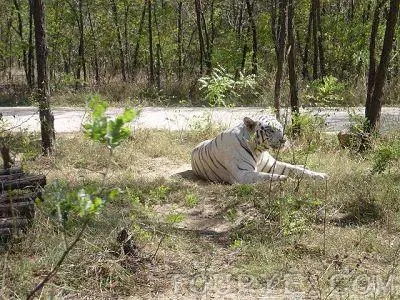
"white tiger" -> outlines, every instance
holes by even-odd
[[[304,175],[311,178],[324,180],[328,178],[327,174],[312,171],[302,166],[287,163],[275,160],[266,150],[270,148],[276,149],[282,147],[285,141],[282,125],[275,119],[271,117],[261,116],[258,121],[253,121],[250,117],[245,117],[242,123],[217,135],[214,139],[204,141],[195,147],[191,156],[191,163],[193,171],[199,176],[207,180],[215,182],[236,183],[252,183],[271,180],[285,180],[289,174],[300,175]]]

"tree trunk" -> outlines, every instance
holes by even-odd
[[[156,74],[156,82],[158,91],[162,90],[161,89],[161,59],[162,53],[161,48],[160,29],[158,19],[157,11],[157,7],[154,7],[154,11],[153,9],[154,15],[154,22],[156,26],[157,32],[156,54],[156,70],[155,68]],[[153,5],[156,5],[156,1],[155,4]]]
[[[247,54],[249,50],[249,48],[246,42],[243,46],[242,50],[241,65],[241,71],[243,74],[245,67]]]
[[[398,17],[400,0],[390,0],[390,6],[389,11],[387,17],[385,33],[382,51],[381,53],[380,62],[376,72],[374,81],[373,88],[369,105],[366,102],[365,116],[368,122],[365,129],[366,132],[374,132],[379,130],[380,124],[380,117],[381,113],[383,89],[387,73],[390,57],[391,50],[392,50],[395,33],[396,25]]]
[[[299,107],[298,90],[296,70],[295,61],[296,63],[296,57],[294,33],[294,0],[288,0],[288,68],[290,87],[290,102],[292,114],[299,114]]]
[[[212,68],[212,58],[213,44],[214,26],[213,22],[214,22],[213,18],[214,10],[214,1],[212,1],[211,4],[210,22],[211,24],[211,33],[209,32],[203,10],[201,9],[200,11],[201,15],[202,27],[204,34],[203,36],[205,41],[204,54],[204,61],[206,68],[206,74],[211,74]]]
[[[366,104],[366,111],[370,111],[371,99],[375,79],[376,67],[376,41],[380,20],[380,11],[385,0],[381,0],[376,3],[376,5],[372,22],[369,49],[369,67],[367,87]]]
[[[285,54],[286,32],[286,18],[287,4],[287,0],[281,0],[279,3],[279,25],[278,42],[277,63],[277,67],[275,79],[274,98],[274,103],[275,113],[278,120],[280,119],[280,106],[281,106],[280,102],[281,84],[283,73],[283,69]]]
[[[203,74],[204,69],[204,65],[203,67],[205,49],[203,35],[202,31],[201,8],[201,4],[200,0],[195,0],[195,4],[196,18],[197,27],[199,43],[199,56],[200,70],[200,74]]]
[[[13,60],[13,56],[11,55],[12,51],[12,35],[11,31],[12,27],[12,20],[11,15],[7,22],[7,40],[9,57],[8,62],[8,78],[11,82],[12,78],[12,72]]]
[[[115,1],[112,1],[112,9],[114,21],[114,23],[116,27],[118,44],[119,46],[119,56],[121,67],[121,71],[122,79],[125,83],[126,81],[126,73],[125,60],[125,56],[123,46],[122,37],[120,28],[119,23],[118,12],[117,7]],[[150,4],[151,6],[151,0],[148,0]]]
[[[124,35],[123,33],[124,41],[124,47],[123,52],[124,52],[125,70],[126,76],[129,78],[131,74],[130,75],[130,70],[129,66],[130,62],[129,58],[130,58],[129,54],[130,50],[129,43],[128,26],[128,22],[130,7],[130,2],[126,2],[128,3],[125,3],[124,20]]]
[[[79,38],[78,53],[76,73],[76,79],[75,88],[77,89],[82,86],[81,77],[81,73],[83,70],[83,83],[87,82],[87,77],[85,57],[84,31],[83,16],[83,0],[77,1],[78,7],[77,9],[74,2],[67,2],[70,6],[75,15],[76,21],[78,27],[79,33]]]
[[[271,33],[274,44],[274,47],[276,55],[277,55],[278,51],[278,35],[277,24],[276,18],[277,18],[276,14],[277,6],[277,2],[280,0],[271,0],[271,12],[270,10],[271,18],[270,23],[271,29]]]
[[[34,55],[33,34],[33,0],[29,0],[29,34],[28,41],[29,45],[28,52],[28,79],[29,77],[28,84],[31,91],[34,87],[35,82],[34,67]]]
[[[44,15],[44,7],[43,0],[33,0],[33,15],[35,27],[35,40],[36,50],[37,72],[37,80],[39,109],[39,113],[41,128],[42,150],[44,155],[49,155],[53,152],[53,148],[55,136],[54,125],[54,117],[50,108],[50,97],[48,88],[47,67],[47,52]]]
[[[147,0],[148,10],[148,37],[149,57],[149,81],[150,85],[154,85],[154,62],[153,45],[153,41],[152,22],[152,4],[151,0]]]
[[[311,1],[311,3],[309,12],[308,25],[307,34],[305,44],[303,59],[303,67],[302,71],[303,79],[311,79],[309,78],[308,65],[308,58],[310,43],[312,30],[313,22],[313,6]]]
[[[27,84],[30,89],[30,79],[28,71],[27,58],[27,53],[24,45],[23,44],[25,43],[23,35],[23,25],[21,13],[20,8],[18,1],[19,0],[13,0],[14,5],[17,13],[18,23],[18,31],[17,31],[20,38],[22,49],[22,54],[23,66],[27,83]]]
[[[93,41],[94,61],[95,81],[97,85],[100,84],[99,66],[98,51],[97,40],[93,24],[91,16],[90,10],[88,7],[88,16],[90,28],[90,30],[92,37]]]
[[[239,6],[237,14],[236,31],[235,29],[236,33],[237,45],[241,45],[240,61],[240,67],[236,68],[235,75],[235,80],[239,78],[239,72],[243,73],[244,72],[246,56],[246,53],[244,53],[245,49],[245,45],[247,44],[246,39],[246,37],[243,38],[243,34],[244,20],[243,15],[244,7],[244,3],[243,1],[239,1],[238,6]]]
[[[319,56],[318,49],[318,37],[317,16],[317,11],[316,13],[317,8],[317,4],[318,0],[312,0],[312,17],[313,47],[313,80],[315,80],[319,78],[319,71],[318,66],[319,68],[318,60]]]
[[[250,0],[246,0],[246,5],[249,17],[250,24],[252,33],[252,52],[253,50],[252,57],[252,74],[257,74],[258,69],[257,66],[257,56],[258,42],[256,26],[254,18],[254,0],[252,5],[250,2]]]
[[[147,7],[147,3],[145,1],[144,3],[140,21],[137,35],[137,39],[134,51],[133,60],[133,74],[134,72],[135,74],[138,63],[138,57],[140,45],[140,40],[141,38],[144,25],[146,11]]]
[[[177,46],[178,66],[178,71],[177,69],[178,77],[178,81],[180,82],[182,81],[183,71],[183,61],[182,57],[183,53],[183,43],[182,45],[183,37],[183,31],[182,12],[182,8],[183,4],[182,1],[179,1],[177,11],[178,15],[177,24],[178,29],[177,36]]]
[[[320,76],[323,77],[325,76],[325,62],[323,46],[323,38],[321,20],[321,9],[320,0],[316,0],[316,17],[317,27],[318,47],[318,51],[320,67]]]

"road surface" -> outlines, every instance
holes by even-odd
[[[187,107],[146,107],[141,109],[140,116],[132,123],[132,127],[174,130],[183,130],[195,128],[197,124],[204,123],[209,119],[224,126],[232,126],[237,124],[242,120],[244,116],[254,117],[265,114],[272,115],[272,111],[268,109],[253,107],[221,108]],[[5,128],[15,130],[25,129],[32,132],[40,130],[38,111],[36,107],[0,107],[0,112],[5,123]],[[364,110],[363,106],[355,108],[310,108],[302,109],[301,112],[305,112],[326,118],[326,127],[324,130],[330,132],[336,132],[346,128],[350,124],[349,117],[349,111],[363,116]],[[68,133],[80,131],[82,122],[89,116],[89,112],[82,108],[56,107],[52,109],[55,119],[55,130],[59,133]],[[382,130],[385,131],[397,129],[400,130],[400,108],[396,107],[383,107],[381,116]],[[106,113],[112,117],[122,112],[124,108],[109,108]]]

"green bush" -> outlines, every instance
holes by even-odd
[[[343,106],[344,102],[345,84],[341,83],[336,77],[330,75],[314,81],[308,86],[305,97],[304,96],[305,101],[310,103],[316,106]]]
[[[201,83],[200,90],[202,92],[209,106],[214,107],[229,107],[234,106],[237,100],[248,90],[253,91],[256,84],[255,75],[247,75],[239,74],[239,78],[235,79],[233,75],[229,73],[223,68],[219,68],[214,68],[213,72],[208,76],[204,76],[199,79],[200,85]]]
[[[383,143],[377,147],[377,149],[374,154],[373,158],[373,162],[372,173],[381,173],[391,167],[395,165],[394,162],[398,162],[400,159],[400,140],[395,138]]]
[[[294,114],[292,117],[291,123],[285,128],[286,134],[292,138],[294,138],[301,144],[307,145],[307,152],[312,152],[319,147],[319,143],[321,139],[321,134],[323,130],[326,126],[324,117],[309,114],[305,113],[306,114]]]

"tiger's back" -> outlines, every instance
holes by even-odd
[[[229,182],[228,177],[229,177],[223,165],[216,156],[216,141],[217,137],[211,140],[206,140],[202,142],[194,148],[192,152],[191,159],[192,170],[200,177],[207,180],[215,182]]]
[[[241,170],[254,170],[256,162],[253,156],[249,150],[244,150],[248,148],[244,137],[246,134],[244,126],[238,126],[218,134],[214,139],[203,141],[192,150],[191,161],[193,171],[199,176],[209,181],[231,183],[240,182],[237,172]]]

